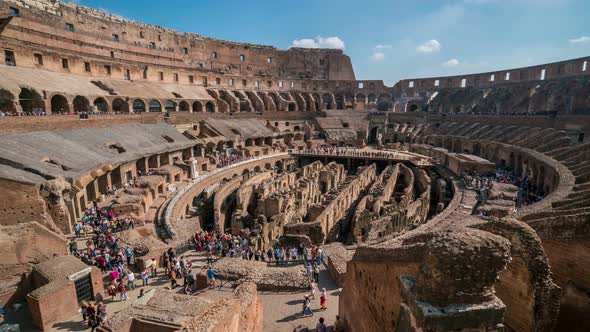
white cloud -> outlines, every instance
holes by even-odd
[[[438,40],[432,39],[417,47],[416,51],[420,53],[431,53],[440,51],[440,50],[442,46]]]
[[[312,39],[302,39],[294,40],[291,46],[293,47],[306,48],[321,48],[340,49],[344,49],[345,45],[343,41],[338,37],[329,37],[325,38],[318,36]]]
[[[590,37],[586,36],[582,36],[582,37],[571,39],[570,38],[569,42],[574,44],[589,43],[590,41]]]
[[[459,65],[460,63],[460,61],[458,59],[454,58],[452,58],[442,64],[445,67],[455,67]]]
[[[376,52],[371,55],[371,59],[374,61],[381,61],[385,59],[385,54],[382,52]]]
[[[392,45],[384,44],[379,44],[374,47],[374,48],[379,50],[388,49],[392,49],[393,47]]]

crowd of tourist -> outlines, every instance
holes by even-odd
[[[486,191],[491,189],[494,182],[499,183],[506,183],[514,185],[518,188],[518,192],[515,198],[515,204],[516,208],[521,208],[531,204],[533,204],[543,199],[545,195],[543,191],[536,188],[535,184],[531,182],[528,176],[520,177],[514,174],[514,173],[510,168],[498,167],[494,173],[486,174],[479,174],[476,172],[464,172],[461,174],[468,188],[479,191],[485,190]]]
[[[236,154],[220,154],[222,155],[218,155],[217,160],[218,167],[224,167],[243,161],[252,159],[252,157],[248,156],[244,156]]]
[[[378,158],[389,159],[387,158],[400,159],[404,157],[398,153],[394,152],[380,150],[378,151],[364,150],[360,150],[352,148],[346,148],[331,146],[324,146],[319,148],[311,149],[306,149],[298,151],[297,153],[303,154],[322,155],[327,154],[337,156],[351,157],[370,158]]]
[[[75,236],[70,243],[70,253],[79,258],[88,265],[95,265],[100,268],[103,272],[116,266],[120,263],[124,263],[131,264],[132,251],[130,247],[121,248],[116,233],[126,230],[134,228],[133,220],[126,218],[116,218],[112,209],[100,208],[94,204],[92,207],[86,210],[83,218],[73,226]],[[78,248],[78,238],[86,238],[86,248],[82,249]]]

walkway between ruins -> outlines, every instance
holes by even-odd
[[[324,317],[327,325],[332,325],[338,312],[338,304],[340,292],[325,266],[321,267],[319,289],[311,305],[314,316],[301,316],[303,299],[307,291],[277,293],[266,291],[259,291],[258,294],[264,306],[264,331],[274,332],[291,331],[296,327],[302,325],[313,329],[320,317]],[[138,301],[141,287],[128,291],[129,301],[120,301],[118,293],[114,301],[107,295],[103,301],[107,306],[107,310],[109,317]],[[76,331],[89,331],[87,325],[83,323],[81,313],[77,313],[64,322],[54,325],[49,332]],[[11,319],[10,323],[21,323],[21,331],[39,331],[33,324],[27,310],[22,309]],[[198,273],[206,264],[206,259],[204,255],[193,250],[178,255],[185,257],[193,263],[193,274]],[[160,267],[157,278],[150,278],[150,285],[143,288],[145,293],[156,288],[169,289],[169,281]],[[216,296],[225,297],[232,289],[225,286],[220,289],[208,290],[208,296],[212,297]],[[321,288],[326,288],[327,294],[327,310],[321,310],[319,300]],[[182,287],[177,287],[174,291],[182,295]],[[136,285],[141,285],[141,279],[137,278]]]

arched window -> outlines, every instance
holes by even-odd
[[[201,112],[203,111],[202,106],[202,105],[199,101],[195,101],[193,104],[193,112]]]
[[[97,111],[102,113],[106,113],[108,110],[108,105],[105,99],[101,97],[97,98],[96,98],[93,103]]]
[[[67,99],[64,96],[60,95],[54,95],[51,100],[51,113],[54,114],[66,114],[70,112]]]
[[[127,102],[120,98],[115,98],[117,99],[113,100],[112,107],[113,112],[116,113],[129,113],[129,106]]]
[[[162,111],[162,107],[160,102],[156,100],[151,100],[149,104],[149,112],[160,112]]]
[[[45,107],[42,96],[34,90],[30,89],[22,88],[19,97],[19,103],[24,113],[38,114],[44,112],[45,112]]]
[[[90,105],[88,99],[82,96],[76,96],[74,99],[73,103],[74,109],[74,113],[85,113],[90,111]]]
[[[136,113],[142,113],[146,111],[146,106],[144,101],[140,99],[137,99],[133,101],[133,112]]]
[[[179,111],[184,112],[189,112],[190,110],[190,108],[188,102],[185,101],[181,101],[179,104]]]
[[[215,107],[213,103],[211,102],[207,102],[206,105],[206,112],[212,113],[215,112]]]
[[[176,110],[176,102],[175,102],[171,100],[167,100],[166,102],[165,109],[167,112],[175,112]]]

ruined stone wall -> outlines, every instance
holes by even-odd
[[[4,179],[0,179],[0,189],[3,193],[0,202],[0,225],[13,225],[31,222],[35,221],[41,224],[55,232],[62,233],[53,221],[46,208],[46,202],[42,199],[40,191],[38,186],[34,185],[16,182]]]
[[[358,197],[362,191],[366,189],[376,178],[376,166],[373,164],[360,170],[357,175],[348,177],[343,183],[327,194],[321,204],[310,210],[310,222],[285,225],[284,230],[285,234],[302,235],[308,236],[312,243],[317,244],[322,243],[327,240],[327,236],[343,217],[346,215],[352,204]],[[341,167],[343,165],[337,164]]]

